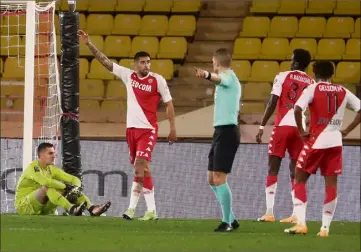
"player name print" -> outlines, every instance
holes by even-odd
[[[319,118],[317,124],[326,124],[330,125],[341,126],[342,124],[342,120],[338,119],[331,119],[323,117],[321,118]]]
[[[340,92],[344,89],[340,86],[326,85],[318,85],[319,91],[334,92]]]
[[[290,74],[290,79],[306,83],[310,85],[314,83],[313,79],[312,79],[309,77],[304,76],[296,74]]]
[[[136,81],[137,80],[132,80],[131,83],[132,87],[139,89],[143,91],[150,92],[152,91],[152,85],[142,84]]]

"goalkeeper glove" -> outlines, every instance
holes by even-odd
[[[81,195],[82,193],[82,189],[79,187],[69,184],[65,183],[66,186],[64,194],[65,198],[67,198],[68,201],[73,204],[76,204],[77,200]]]

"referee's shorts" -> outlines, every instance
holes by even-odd
[[[225,174],[231,173],[233,162],[238,148],[240,143],[240,133],[238,125],[224,125],[222,126],[216,126],[214,131],[212,145],[208,157],[209,160],[208,165],[208,171],[220,172],[227,173]]]

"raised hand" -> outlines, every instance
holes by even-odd
[[[78,35],[83,41],[86,45],[89,43],[89,38],[88,34],[81,30],[78,30]]]

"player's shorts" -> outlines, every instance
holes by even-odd
[[[235,125],[226,125],[224,126],[219,126],[215,127],[215,131],[214,132],[212,145],[208,157],[209,160],[208,165],[208,171],[217,171],[227,173],[225,174],[231,173],[232,168],[235,156],[240,143],[240,134],[239,127]]]
[[[303,146],[303,142],[299,134],[297,127],[289,126],[276,126],[272,131],[269,143],[268,156],[276,156],[281,158],[285,158],[286,149],[288,152],[291,160],[297,160],[299,154]]]
[[[44,207],[44,205],[39,202],[36,198],[37,190],[30,193],[26,196],[18,200],[17,201],[15,207],[19,215],[41,215]]]
[[[320,167],[321,175],[326,176],[333,176],[342,174],[342,146],[337,146],[332,148],[322,149],[313,149],[306,147],[303,148],[301,152],[297,161],[296,168],[302,170],[307,173],[311,174],[315,174]]]
[[[157,139],[158,135],[158,128],[154,129],[145,129],[131,128],[127,128],[126,133],[126,137],[129,150],[129,155],[131,164],[134,165],[136,159],[143,159],[151,163],[152,152],[156,144]]]
[[[36,189],[35,191],[20,199],[16,201],[15,207],[19,215],[50,215],[55,213],[57,206],[53,204],[49,201],[45,204],[41,204],[36,198],[37,190]]]

